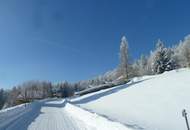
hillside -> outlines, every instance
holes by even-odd
[[[182,116],[182,109],[186,109],[190,114],[190,101],[189,103],[190,95],[190,69],[178,69],[180,70],[175,70],[158,75],[154,76],[147,76],[135,78],[129,83],[116,87],[83,96],[72,100],[71,102],[80,106],[81,107],[90,111],[106,117],[112,120],[120,122],[130,127],[138,129],[153,130],[185,130],[186,128],[185,120]]]

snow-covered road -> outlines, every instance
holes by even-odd
[[[85,130],[87,129],[84,123],[81,121],[73,117],[64,109],[59,109],[64,106],[64,102],[60,101],[50,101],[45,103],[44,107],[41,108],[41,113],[35,120],[35,121],[30,124],[28,128],[30,130]]]
[[[85,130],[87,129],[85,124],[81,121],[71,116],[68,112],[63,109],[66,103],[65,104],[65,100],[55,99],[53,100],[52,100],[37,102],[35,104],[31,104],[34,106],[27,105],[26,108],[28,110],[23,109],[23,111],[18,115],[11,115],[14,117],[9,117],[5,120],[3,120],[2,124],[4,123],[5,125],[0,128],[0,130]],[[10,112],[7,112],[8,116],[9,115],[8,113]],[[17,113],[16,110],[15,113]]]
[[[49,100],[37,101],[35,102],[26,106],[22,105],[9,110],[0,111],[0,130],[130,130],[123,125],[117,122],[110,121],[105,118],[102,117],[84,110],[76,106],[66,102],[65,100],[61,99],[47,99]]]

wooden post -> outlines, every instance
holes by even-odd
[[[182,114],[182,115],[185,119],[187,127],[187,130],[190,130],[188,121],[187,117],[187,113],[185,109],[183,109]]]

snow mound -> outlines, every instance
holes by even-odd
[[[130,83],[113,88],[82,96],[72,100],[72,103],[76,104],[83,108],[88,109],[88,110],[107,117],[112,120],[118,121],[126,125],[136,129],[155,130],[182,130],[186,129],[185,119],[182,116],[182,110],[187,108],[187,113],[190,113],[190,101],[189,103],[190,95],[190,70],[186,68],[184,69],[175,70],[158,75],[152,76],[145,76],[132,79]]]

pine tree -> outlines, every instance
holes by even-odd
[[[159,39],[156,45],[156,50],[151,54],[153,55],[152,58],[153,58],[152,63],[152,68],[153,72],[159,74],[165,72],[163,71],[167,71],[175,69],[175,61],[172,57],[173,52],[172,51],[171,49],[167,49],[166,46],[165,48],[163,42],[160,40]]]
[[[4,103],[4,90],[2,89],[0,89],[0,109],[3,107]]]

